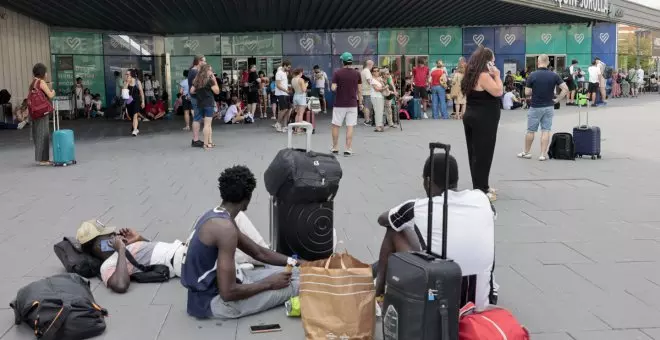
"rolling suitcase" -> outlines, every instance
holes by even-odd
[[[76,164],[75,155],[75,149],[74,134],[73,130],[66,129],[62,130],[60,128],[59,106],[57,102],[55,102],[55,107],[53,120],[54,130],[52,136],[53,162],[53,166],[66,166]]]
[[[573,128],[573,138],[575,151],[575,155],[579,158],[583,156],[591,156],[592,159],[601,159],[601,132],[599,127],[589,125],[589,112],[586,113],[586,124],[582,126],[581,115],[581,111],[579,111],[579,117],[578,126]]]
[[[336,241],[336,233],[333,227],[334,203],[332,199],[316,202],[294,202],[272,196],[270,196],[270,215],[269,232],[271,248],[279,253],[290,256],[295,255],[302,259],[310,261],[327,258],[334,252]],[[306,129],[307,141],[306,152],[311,151],[311,139],[313,127],[310,123],[303,122],[288,124],[288,149],[293,147],[292,137],[294,128],[299,127]]]
[[[409,114],[411,119],[421,119],[422,117],[421,100],[420,98],[412,98],[408,103],[407,110]]]
[[[442,238],[442,252],[440,257],[432,251],[433,201],[429,193],[427,246],[425,252],[414,252],[396,253],[390,256],[387,269],[386,290],[383,307],[383,336],[385,340],[457,340],[461,294],[462,272],[458,264],[446,258],[447,248],[447,226],[449,174],[449,164],[448,157],[451,145],[430,142],[430,153],[433,158],[436,147],[444,149],[447,168],[443,207]],[[433,173],[433,161],[431,160],[431,173]]]

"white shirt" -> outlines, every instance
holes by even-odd
[[[636,71],[637,77],[637,82],[640,83],[644,83],[644,70],[640,68]]]
[[[314,73],[315,83],[315,87],[318,89],[324,89],[328,78],[327,79],[327,75],[324,71],[320,70],[318,74]]]
[[[236,105],[231,105],[226,111],[224,118],[224,122],[227,123],[231,121],[238,113],[238,109]]]
[[[476,281],[474,290],[469,290],[467,294],[474,294],[474,302],[478,310],[484,310],[489,304],[489,294],[496,286],[492,279],[495,246],[494,231],[494,213],[489,200],[485,194],[478,190],[465,190],[460,192],[450,191],[448,199],[448,236],[447,252],[448,258],[453,259],[461,268],[465,280],[472,282]],[[391,227],[396,231],[400,231],[406,228],[417,228],[426,242],[427,235],[428,207],[428,198],[407,201],[390,210],[388,219]],[[442,238],[442,228],[443,196],[438,196],[433,199],[434,205],[433,214],[432,251],[438,254],[441,252]]]
[[[362,94],[364,96],[370,96],[372,91],[371,83],[372,75],[370,70],[364,67],[360,73],[361,74]]]
[[[514,101],[515,96],[514,95],[512,92],[506,92],[502,98],[503,107],[505,110],[509,110],[512,108]]]
[[[147,80],[144,84],[144,92],[146,97],[153,97],[154,95],[154,88],[151,80]]]
[[[597,66],[593,65],[588,68],[589,82],[592,83],[599,83],[599,81],[601,74],[600,68]]]
[[[370,78],[371,90],[370,95],[373,99],[373,97],[379,98],[383,98],[382,92],[377,91],[376,92],[374,84],[381,88],[383,87],[383,83],[382,83],[378,80],[374,78]]]
[[[276,79],[275,95],[278,96],[288,96],[288,92],[280,90],[280,86],[288,89],[289,86],[288,81],[287,73],[284,71],[282,67],[277,68]]]

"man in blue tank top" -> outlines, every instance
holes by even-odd
[[[238,230],[235,221],[236,216],[247,208],[256,185],[256,180],[252,172],[244,166],[234,166],[223,171],[218,180],[222,201],[221,205],[207,212],[198,219],[187,242],[188,250],[183,260],[181,282],[188,290],[187,311],[189,315],[199,318],[211,318],[234,319],[264,311],[280,305],[292,297],[298,295],[299,283],[297,276],[286,270],[284,266],[288,265],[295,266],[300,263],[293,259],[260,246]],[[234,257],[237,249],[265,264],[266,268],[244,271],[236,265]]]

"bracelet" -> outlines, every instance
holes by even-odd
[[[287,265],[292,267],[296,267],[298,263],[299,262],[295,259],[291,257],[288,257],[287,260]]]

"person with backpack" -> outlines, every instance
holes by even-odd
[[[529,159],[533,156],[530,153],[534,138],[536,133],[540,127],[542,131],[541,140],[541,154],[538,161],[545,161],[547,157],[548,148],[550,140],[550,135],[554,113],[554,105],[567,95],[568,87],[564,81],[555,73],[548,69],[549,61],[549,57],[542,53],[537,60],[538,69],[530,74],[526,82],[525,95],[532,97],[530,107],[528,114],[527,129],[524,150],[516,156],[520,158]],[[555,99],[554,95],[556,86],[560,86],[561,92]]]
[[[47,166],[52,164],[50,161],[50,143],[49,116],[53,111],[53,107],[51,101],[55,95],[55,91],[49,88],[49,83],[44,80],[47,74],[47,67],[42,63],[38,63],[34,65],[32,72],[34,77],[28,90],[28,104],[31,121],[32,138],[35,146],[35,161],[41,166]]]
[[[568,99],[566,103],[566,106],[575,105],[575,98],[577,90],[577,79],[579,74],[578,60],[573,59],[570,66],[567,68],[562,76],[564,82],[567,84],[569,91]]]

